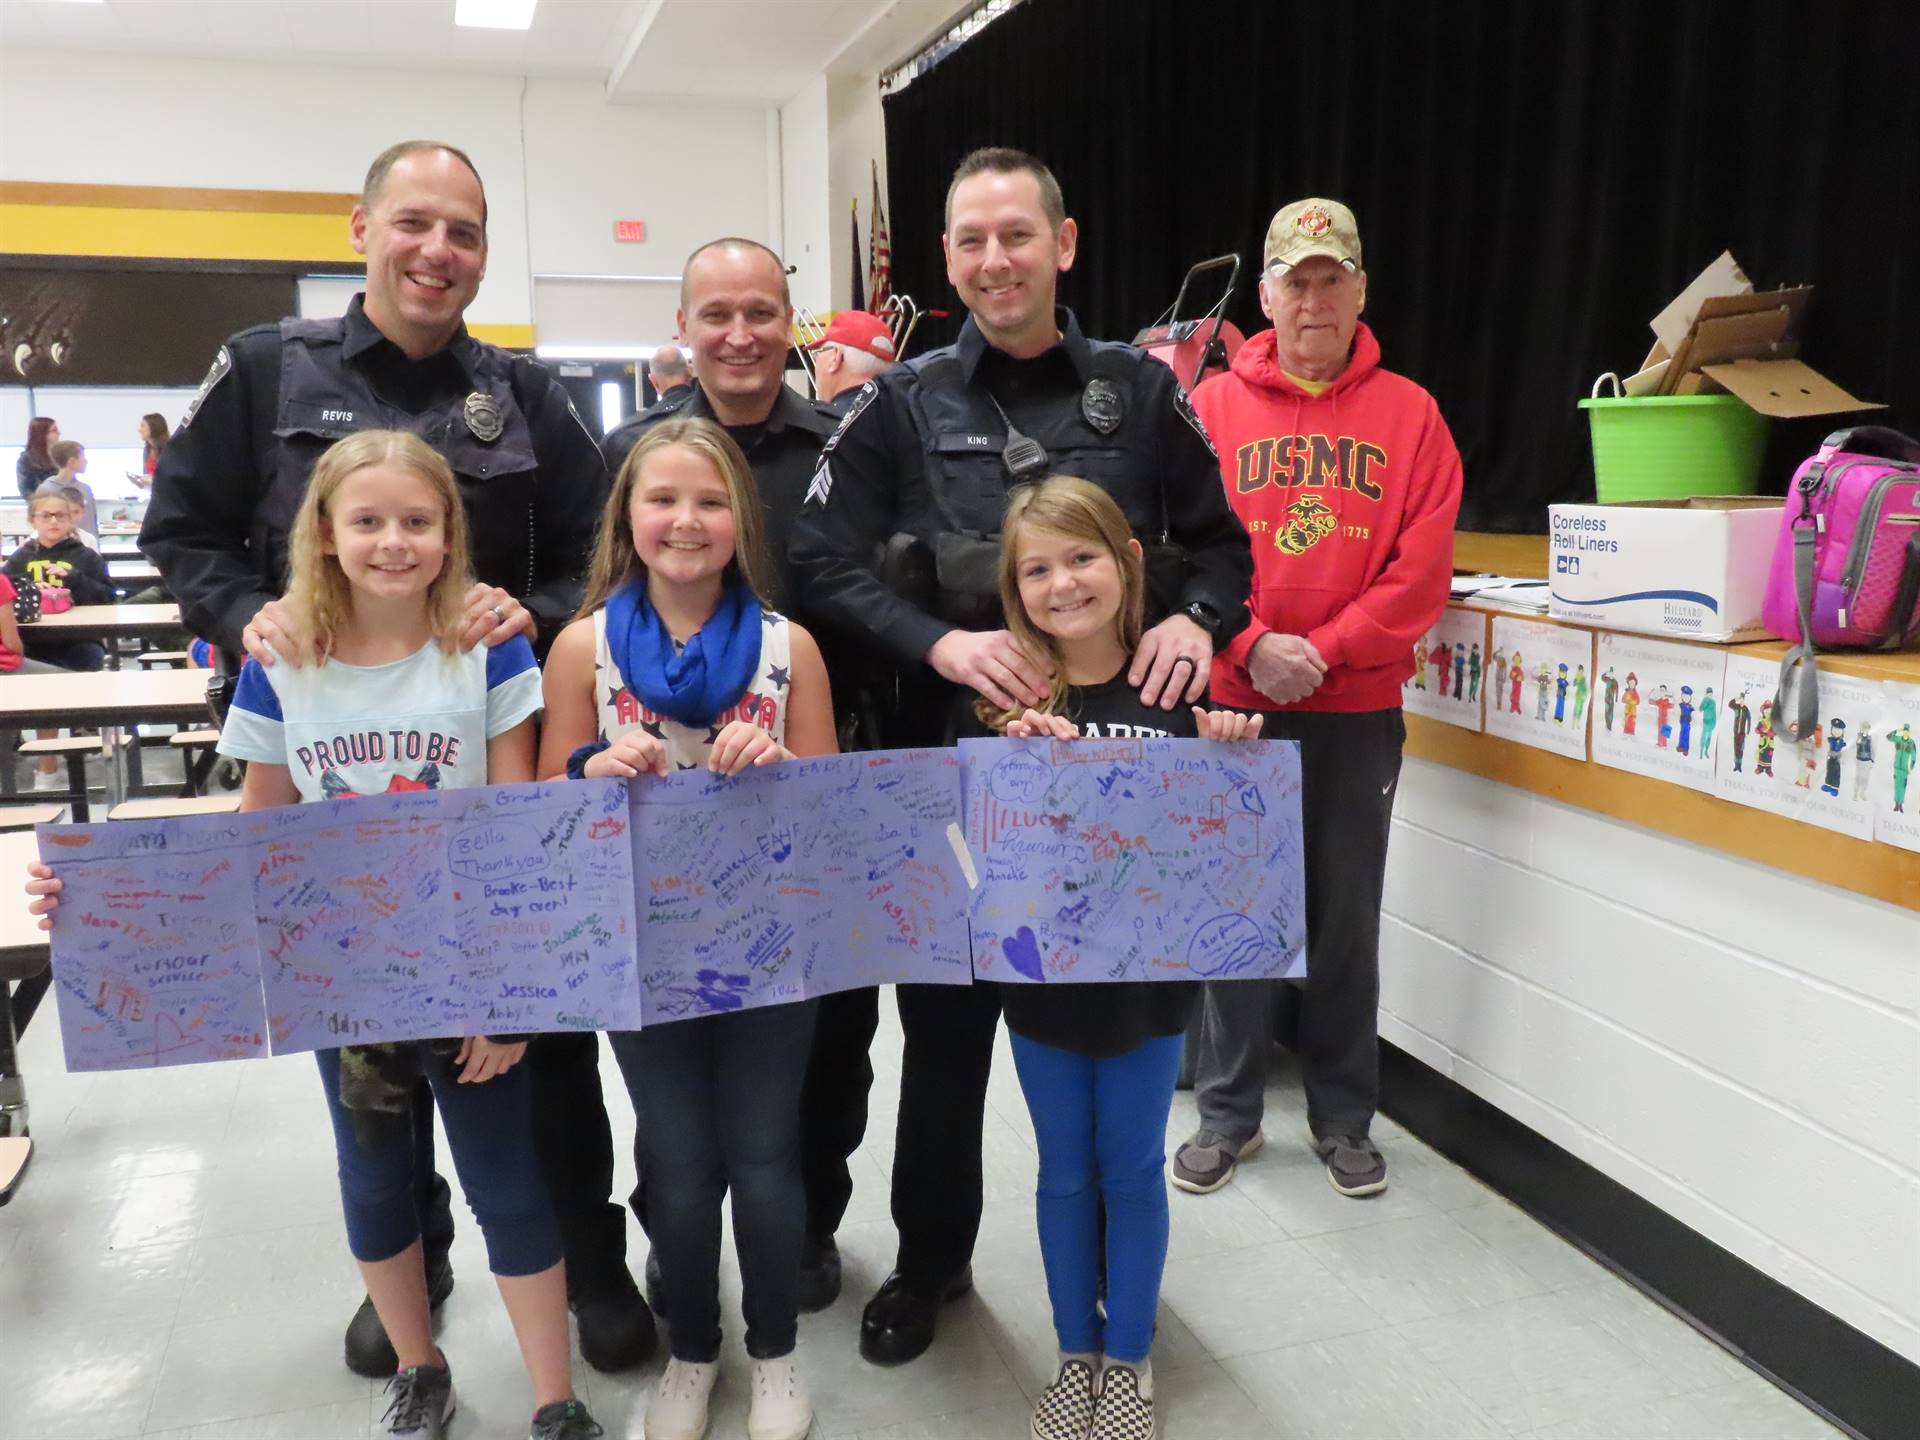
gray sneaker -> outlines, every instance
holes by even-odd
[[[1342,1136],[1315,1137],[1315,1151],[1326,1164],[1329,1182],[1336,1191],[1350,1197],[1364,1197],[1381,1193],[1387,1188],[1386,1163],[1380,1151],[1367,1136]]]
[[[1218,1132],[1203,1129],[1176,1151],[1171,1172],[1172,1184],[1190,1193],[1203,1194],[1218,1190],[1231,1181],[1238,1163],[1256,1153],[1264,1143],[1264,1133],[1257,1129],[1248,1140],[1237,1142]]]
[[[392,1397],[380,1421],[380,1433],[392,1437],[403,1437],[407,1440],[444,1440],[455,1409],[450,1370],[447,1366],[420,1366],[400,1370],[387,1382],[386,1390]]]

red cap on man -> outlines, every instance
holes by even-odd
[[[897,359],[897,349],[887,325],[878,317],[862,310],[843,309],[836,312],[823,335],[805,348],[812,350],[829,343],[837,343],[866,353],[891,364]]]

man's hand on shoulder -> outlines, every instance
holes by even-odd
[[[1302,636],[1270,631],[1257,640],[1249,653],[1247,666],[1249,677],[1255,688],[1277,704],[1293,704],[1310,696],[1324,680],[1327,664],[1314,646]]]
[[[1005,710],[1041,705],[1050,689],[1054,667],[1049,660],[1026,649],[1006,630],[975,632],[957,629],[946,632],[926,654],[926,663],[951,682],[968,687]]]
[[[313,640],[298,629],[289,608],[281,600],[270,600],[256,612],[243,631],[242,644],[247,654],[264,667],[283,659],[296,669],[314,659]]]
[[[534,617],[528,609],[502,588],[475,583],[465,598],[460,644],[463,651],[471,650],[475,644],[484,642],[488,649],[499,645],[522,633],[532,642],[536,632]]]

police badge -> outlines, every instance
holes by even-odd
[[[1083,392],[1081,403],[1082,414],[1088,423],[1103,436],[1112,434],[1118,427],[1124,415],[1124,405],[1119,391],[1109,380],[1096,377],[1088,383]]]
[[[499,406],[491,396],[482,392],[473,392],[464,400],[463,417],[469,430],[475,438],[484,443],[491,443],[499,439],[504,430],[504,420]]]

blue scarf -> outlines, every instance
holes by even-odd
[[[610,652],[628,688],[651,710],[688,726],[708,726],[724,711],[738,704],[755,675],[761,653],[762,606],[749,587],[735,583],[723,593],[718,609],[678,653],[665,626],[648,600],[644,578],[637,578],[610,596],[606,604],[606,630]]]

